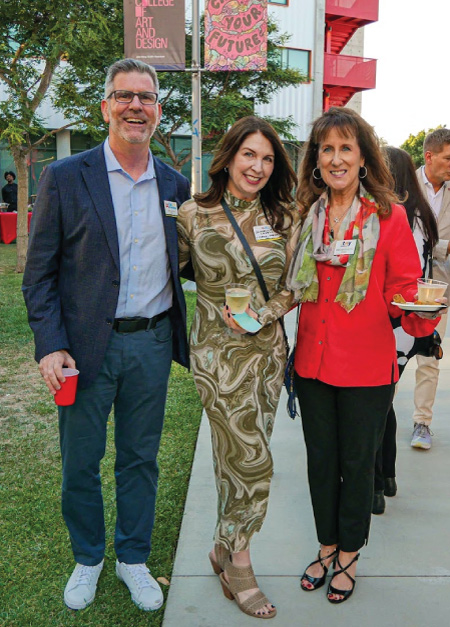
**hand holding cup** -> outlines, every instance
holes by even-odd
[[[417,284],[418,290],[417,299],[421,304],[430,305],[442,304],[447,305],[447,299],[444,295],[449,284],[447,283],[433,279],[418,279]],[[433,312],[416,312],[418,316],[425,319],[435,319],[441,315],[440,311],[435,311]]]
[[[244,335],[247,331],[241,327],[240,327],[233,317],[233,314],[240,314],[244,313],[257,320],[258,316],[250,307],[250,301],[252,294],[249,288],[242,284],[233,283],[228,286],[225,291],[225,297],[226,303],[222,312],[223,319],[226,325],[234,331]]]
[[[62,371],[63,367],[76,369],[76,362],[66,350],[58,350],[47,355],[40,360],[39,365],[39,370],[50,392],[54,395],[64,381],[64,376]]]

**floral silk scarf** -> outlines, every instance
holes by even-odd
[[[369,282],[372,263],[375,253],[380,231],[378,208],[373,198],[361,186],[360,197],[356,196],[342,223],[345,240],[356,240],[354,253],[350,255],[334,255],[337,240],[333,240],[329,225],[329,210],[328,193],[324,192],[312,206],[304,222],[297,250],[293,257],[287,279],[287,287],[293,291],[300,302],[317,302],[319,286],[316,262],[321,262],[331,265],[346,267],[345,272],[335,300],[348,312],[365,298]]]

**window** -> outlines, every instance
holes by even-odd
[[[50,163],[56,160],[57,155],[56,144],[56,137],[53,135],[35,149],[33,149],[30,155],[29,178],[29,195],[35,195],[37,190],[37,184],[44,168]],[[37,140],[39,136],[31,137],[31,143]]]
[[[303,73],[306,76],[310,77],[310,60],[311,52],[308,50],[304,50],[289,48],[280,48],[281,60],[282,69],[296,69]]]
[[[171,144],[175,152],[179,155],[183,150],[183,155],[191,149],[192,143],[192,139],[191,135],[180,135],[171,137]],[[208,172],[214,155],[204,152],[202,154],[202,191],[206,191],[211,182],[208,176]],[[191,181],[191,170],[192,162],[190,160],[182,166],[181,173]],[[172,165],[171,161],[162,155],[161,159],[170,165]]]
[[[94,140],[88,135],[84,133],[76,131],[71,131],[70,143],[71,151],[71,155],[76,154],[90,149],[102,142]]]

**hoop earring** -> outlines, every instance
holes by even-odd
[[[321,180],[322,178],[320,171],[320,169],[316,167],[313,171],[312,174],[313,178],[316,180]],[[320,173],[318,174],[320,175],[316,176],[316,172]]]
[[[228,169],[229,168],[225,167],[223,169],[225,173],[228,173]]]
[[[361,166],[359,170],[359,178],[362,179],[366,178],[368,172],[366,167],[365,166]],[[361,170],[364,170],[364,172],[362,175]]]

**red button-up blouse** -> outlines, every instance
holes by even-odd
[[[418,338],[431,334],[438,321],[424,320],[413,314],[407,314],[391,303],[395,294],[400,293],[408,301],[413,301],[417,291],[417,280],[422,274],[421,264],[404,208],[394,204],[391,216],[380,219],[380,235],[373,261],[366,298],[348,313],[335,299],[346,268],[318,263],[319,294],[317,303],[306,302],[301,305],[295,360],[295,370],[301,377],[317,379],[325,383],[336,386],[374,386],[385,385],[398,380],[398,371],[395,340],[389,315],[396,317],[402,316],[402,325],[406,332]]]

